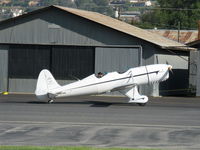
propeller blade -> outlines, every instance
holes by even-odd
[[[173,66],[169,65],[168,68],[168,69],[173,75],[172,67]]]

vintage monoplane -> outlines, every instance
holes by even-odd
[[[39,75],[37,82],[35,93],[38,99],[48,101],[50,104],[55,99],[61,97],[77,96],[84,95],[92,95],[105,93],[107,92],[118,91],[123,94],[129,98],[129,103],[136,103],[140,105],[145,105],[148,101],[148,97],[144,95],[140,95],[138,91],[138,85],[147,84],[152,84],[158,82],[166,81],[169,77],[169,71],[172,70],[172,66],[167,64],[153,64],[155,65],[150,65],[132,68],[123,73],[115,72],[111,72],[104,75],[101,72],[97,75],[93,74],[83,79],[67,85],[61,86],[58,84],[50,72],[46,69],[42,70]]]

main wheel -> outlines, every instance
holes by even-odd
[[[136,103],[140,106],[145,106],[147,104],[145,103]]]

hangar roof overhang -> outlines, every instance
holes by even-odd
[[[194,47],[192,46],[200,45],[200,39],[187,43],[185,44],[189,46],[190,46]]]
[[[185,46],[170,46],[172,47],[168,46],[170,47],[160,47],[163,49],[173,50],[184,51],[195,51],[198,49],[194,48]]]
[[[138,38],[156,45],[163,49],[177,50],[186,51],[197,50],[194,48],[192,48],[185,45],[172,40],[168,39],[156,34],[142,29],[129,24],[118,20],[108,16],[95,12],[88,11],[77,9],[65,7],[54,5],[46,7],[45,7],[28,13],[23,15],[5,20],[0,22],[0,24],[11,21],[11,20],[15,19],[19,19],[19,18],[28,16],[35,13],[39,13],[46,10],[53,8],[54,8],[73,14],[86,19],[105,26],[132,36]]]

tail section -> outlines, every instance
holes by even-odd
[[[36,87],[35,94],[36,95],[38,99],[43,100],[50,100],[51,98],[49,96],[51,90],[60,87],[60,86],[56,81],[52,75],[47,69],[43,69],[40,73],[38,78]]]

